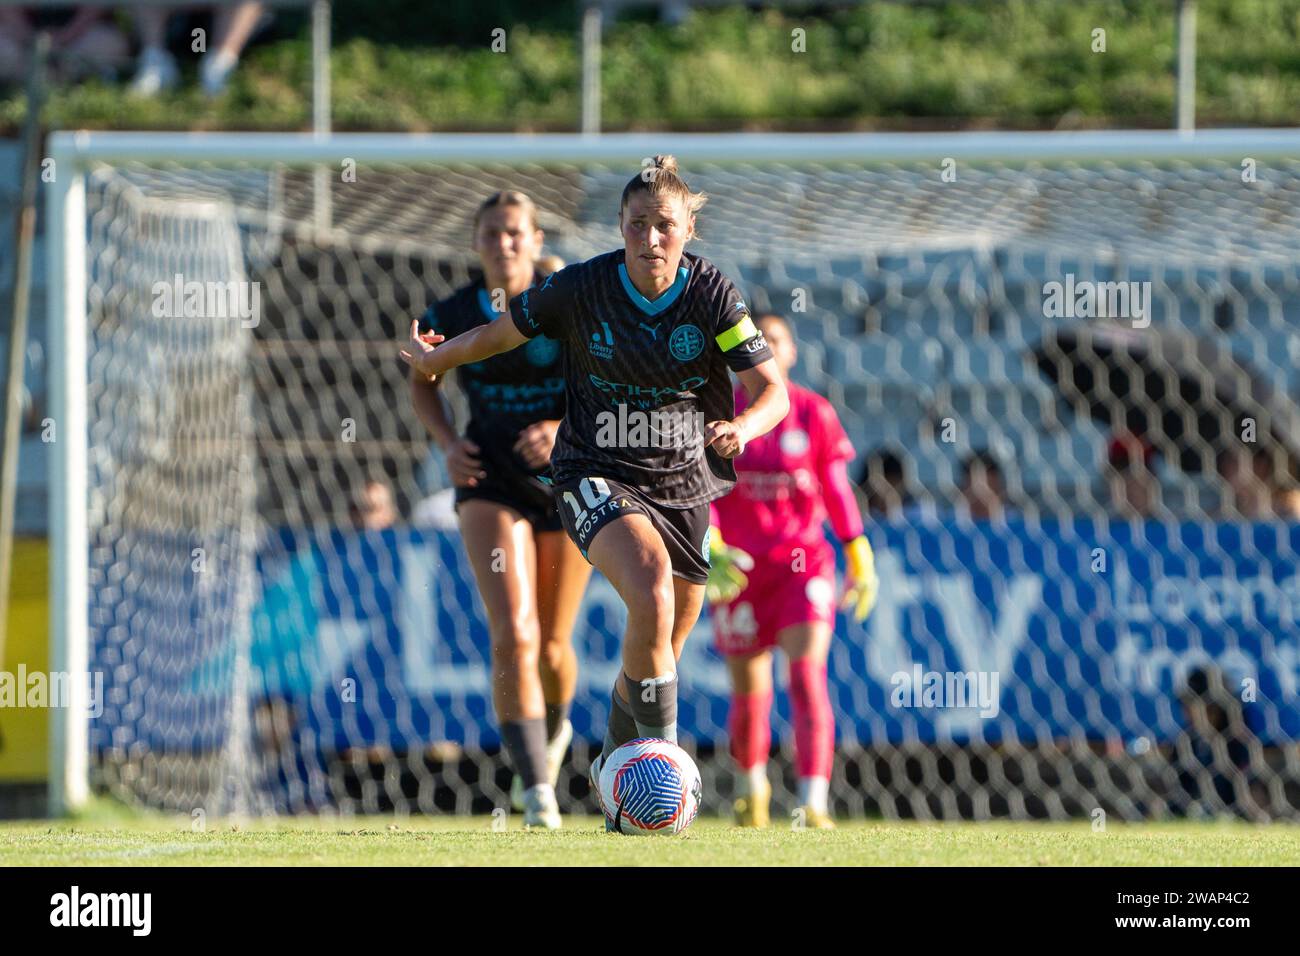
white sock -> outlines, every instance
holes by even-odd
[[[829,782],[828,778],[812,777],[800,777],[798,785],[799,804],[819,813],[827,813]]]
[[[736,780],[737,796],[746,797],[763,789],[767,783],[767,763],[764,761],[747,770],[742,770],[737,776]]]
[[[539,783],[526,790],[524,795],[526,804],[531,803],[548,803],[555,800],[555,795],[553,786],[549,783]]]
[[[137,61],[137,75],[152,69],[162,72],[170,68],[173,72],[175,68],[174,58],[166,48],[150,46],[143,49]]]
[[[223,50],[218,50],[206,55],[200,63],[200,78],[205,88],[214,93],[222,88],[238,63],[238,56]]]
[[[238,63],[238,56],[225,50],[217,50],[207,55],[204,59],[208,69],[214,72],[229,73]]]

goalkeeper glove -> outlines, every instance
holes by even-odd
[[[852,608],[855,620],[861,622],[865,620],[875,604],[878,588],[878,581],[875,569],[873,550],[866,536],[860,535],[845,545],[849,572],[849,576],[842,604],[842,608]]]
[[[728,603],[736,598],[747,585],[748,580],[744,572],[752,570],[754,563],[752,557],[742,550],[727,545],[723,542],[719,527],[710,527],[710,565],[706,586],[706,597],[711,604]]]

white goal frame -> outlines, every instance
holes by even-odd
[[[1300,129],[1225,129],[1183,133],[1169,131],[786,134],[391,134],[55,132],[47,144],[56,175],[48,184],[48,321],[52,355],[50,407],[55,426],[50,494],[51,580],[50,669],[71,675],[84,675],[89,669],[88,450],[88,360],[86,174],[98,162],[293,163],[336,169],[345,157],[360,163],[487,162],[498,164],[617,162],[633,167],[645,156],[673,152],[692,163],[805,162],[932,162],[938,177],[943,161],[1079,162],[1231,159],[1300,157]],[[49,814],[56,817],[83,807],[90,798],[88,688],[84,680],[69,680],[70,701],[52,709],[49,744]],[[318,201],[317,216],[328,207]]]

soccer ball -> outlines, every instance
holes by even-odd
[[[603,812],[614,830],[625,835],[669,835],[683,832],[695,818],[702,796],[701,778],[694,761],[677,745],[663,739],[643,738],[628,742],[611,753],[600,769],[599,788]]]

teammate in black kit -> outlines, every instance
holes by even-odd
[[[564,533],[549,485],[543,480],[565,403],[560,344],[539,336],[522,349],[462,366],[457,376],[470,411],[463,438],[457,432],[435,383],[412,370],[413,405],[446,456],[463,538],[488,615],[491,642],[494,702],[505,745],[517,773],[511,799],[525,814],[525,825],[551,827],[561,825],[553,787],[573,732],[567,716],[576,685],[577,664],[570,637],[591,569]],[[543,238],[532,201],[520,192],[495,193],[481,205],[475,220],[474,244],[484,275],[428,309],[419,324],[454,335],[485,326],[506,310],[508,299],[533,286]]]
[[[749,440],[772,429],[789,410],[785,386],[768,347],[737,290],[709,261],[684,252],[684,244],[695,235],[695,213],[706,200],[680,180],[673,157],[659,156],[624,188],[619,219],[625,248],[566,268],[510,301],[510,316],[451,339],[413,327],[403,358],[428,380],[469,362],[514,349],[543,334],[561,343],[567,404],[551,461],[556,498],[568,534],[617,590],[629,610],[621,679],[616,682],[602,757],[637,735],[676,740],[676,660],[701,608],[709,569],[708,502],[726,493],[735,482],[734,459]],[[735,416],[728,368],[737,374],[751,401],[743,414]]]

